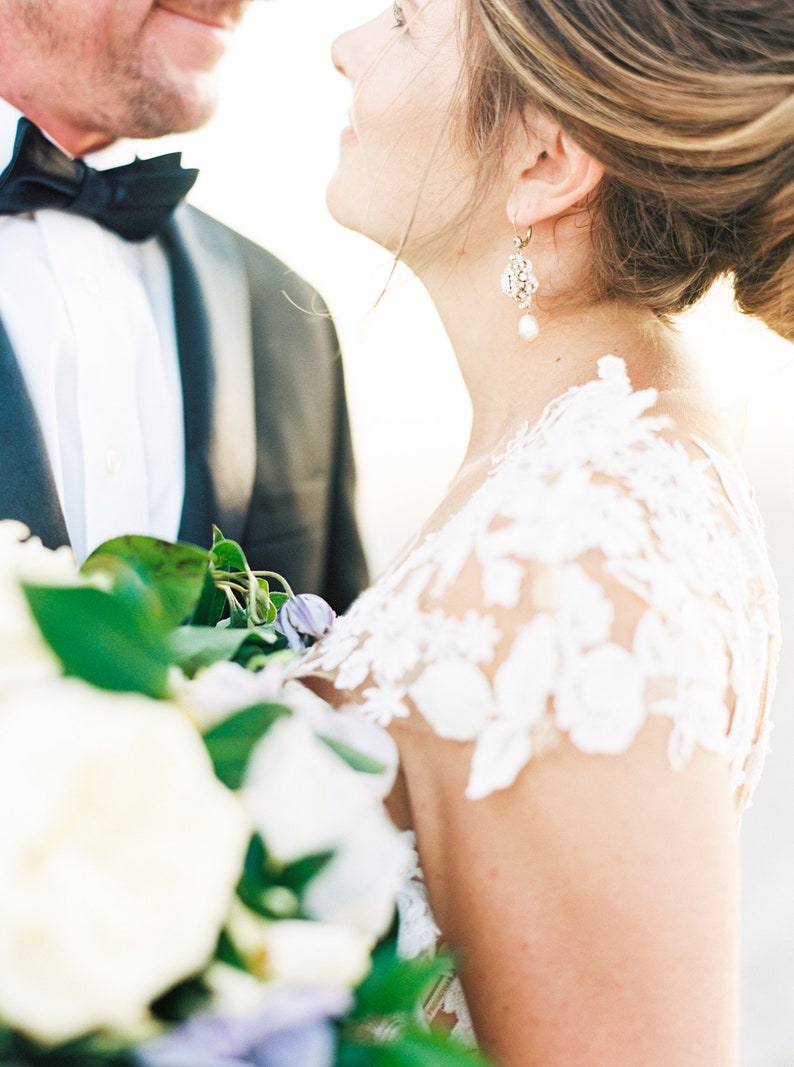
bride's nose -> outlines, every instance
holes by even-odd
[[[333,64],[337,71],[350,80],[352,80],[352,73],[351,69],[352,39],[354,31],[350,30],[341,34],[332,42],[331,51],[331,57]]]
[[[377,33],[382,15],[352,28],[342,33],[332,42],[331,56],[335,69],[353,83],[370,67],[379,50],[379,40]]]

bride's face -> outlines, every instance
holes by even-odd
[[[374,239],[391,251],[396,251],[412,217],[406,253],[415,241],[438,231],[463,205],[467,187],[467,167],[452,134],[457,89],[461,72],[460,36],[461,0],[400,0],[370,22],[342,35],[333,43],[333,63],[352,83],[353,95],[349,126],[341,133],[339,166],[328,187],[328,206],[337,221]]]

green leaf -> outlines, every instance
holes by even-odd
[[[280,884],[280,879],[284,869],[282,864],[276,863],[269,857],[263,840],[259,834],[253,834],[245,858],[243,873],[237,887],[237,893],[242,902],[256,914],[272,919],[294,918],[298,916],[300,911],[300,902],[298,896],[290,889]]]
[[[235,598],[227,600],[229,611],[229,618],[228,623],[229,627],[247,631],[249,627],[249,617],[247,607],[241,606]]]
[[[380,946],[374,953],[371,971],[356,991],[352,1018],[385,1017],[402,1014],[410,1016],[419,1011],[438,980],[452,971],[452,962],[448,957],[438,956],[433,958],[419,957],[409,960],[401,960],[397,955],[395,942],[391,941]]]
[[[241,548],[236,542],[228,541],[217,527],[213,525],[213,545],[210,555],[211,565],[206,573],[204,582],[191,619],[192,624],[203,626],[215,626],[224,616],[229,606],[226,594],[219,589],[213,577],[213,571],[233,572],[246,569],[246,560]]]
[[[90,587],[53,587],[24,585],[23,590],[43,635],[61,661],[67,674],[79,677],[93,685],[113,691],[139,692],[157,698],[165,698],[167,673],[171,660],[166,628],[160,614],[145,603]]]
[[[192,625],[178,628],[170,635],[169,642],[174,660],[187,675],[191,677],[200,669],[218,661],[235,659],[241,647],[248,639],[248,632],[237,629],[231,629],[227,627],[199,626]]]
[[[147,536],[132,535],[115,538],[103,543],[91,554],[81,567],[81,573],[90,576],[98,573],[107,574],[113,579],[119,572],[119,564],[124,564],[135,572],[143,584],[153,590],[157,596],[169,625],[176,626],[192,615],[201,594],[210,564],[210,553],[195,546],[179,542],[173,543]]]
[[[334,1067],[372,1067],[375,1062],[372,1056],[372,1045],[355,1043],[343,1037],[339,1040],[334,1059]]]
[[[217,586],[209,569],[205,576],[204,584],[190,621],[195,625],[213,627],[222,619],[227,603],[226,596]]]
[[[282,643],[273,629],[261,627],[241,629],[224,626],[205,626],[189,625],[173,631],[169,638],[171,653],[174,662],[191,678],[197,671],[218,661],[229,660],[244,666],[253,667],[252,660],[258,668],[267,664],[274,652],[282,652]],[[286,656],[278,656],[286,661],[295,657],[291,652]]]
[[[240,545],[236,542],[222,538],[214,543],[211,553],[215,569],[223,569],[231,572],[244,571],[248,569],[247,561]]]
[[[254,833],[250,842],[237,892],[242,902],[259,915],[272,919],[295,918],[300,914],[300,897],[305,887],[326,865],[333,856],[332,850],[303,857],[291,864],[284,864],[269,855],[262,837]]]
[[[291,714],[290,709],[282,705],[261,703],[242,710],[228,717],[204,735],[204,740],[211,756],[217,777],[229,788],[236,789],[241,785],[251,751],[257,743],[278,718]]]
[[[348,1041],[343,1036],[341,1049],[335,1067],[357,1067],[367,1064],[371,1067],[489,1067],[490,1061],[478,1051],[470,1048],[443,1030],[427,1028],[420,1023],[410,1023],[399,1028],[391,1039],[384,1037],[381,1044],[371,1044],[365,1041]]]
[[[342,742],[328,736],[317,734],[318,739],[333,751],[354,770],[362,773],[373,774],[381,774],[386,770],[386,766]]]
[[[272,592],[270,584],[264,576],[257,576],[257,582],[261,593],[256,604],[261,616],[264,612],[264,623],[271,626],[275,623],[280,607],[292,597],[285,592]],[[281,582],[285,580],[279,578]]]
[[[243,972],[249,973],[248,967],[242,957],[237,950],[227,932],[223,930],[219,937],[214,957],[218,961]]]
[[[202,1009],[209,1006],[211,999],[211,992],[200,977],[191,977],[168,990],[156,999],[151,1006],[152,1013],[159,1019],[174,1024],[182,1022]]]
[[[248,638],[241,646],[233,661],[253,671],[259,670],[270,663],[277,662],[288,663],[296,658],[296,653],[288,648],[285,641],[278,640],[272,644],[266,643],[259,627],[254,630],[249,630]]]
[[[242,874],[237,887],[237,894],[245,905],[258,914],[269,918],[269,910],[266,904],[266,895],[273,886],[273,882],[268,875],[266,860],[267,852],[263,841],[260,835],[256,833],[252,835],[246,855]]]
[[[325,868],[334,855],[333,849],[322,852],[308,855],[284,867],[279,878],[279,884],[291,889],[298,895],[302,892],[306,885]]]
[[[130,1042],[104,1033],[99,1033],[54,1047],[43,1047],[19,1035],[14,1035],[10,1044],[0,1046],[1,1067],[132,1067],[135,1061]]]
[[[225,538],[217,527],[213,527],[213,542],[209,580],[204,586],[191,621],[199,625],[216,625],[228,615],[228,624],[233,628],[245,628],[250,626],[253,618],[257,623],[272,627],[280,607],[289,596],[288,592],[271,594],[268,577],[276,577],[286,587],[284,579],[266,572],[252,572],[240,545],[236,542]],[[219,586],[232,584],[235,588],[222,591]],[[224,582],[224,576],[228,576],[228,581]]]

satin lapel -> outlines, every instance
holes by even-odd
[[[239,539],[243,534],[254,479],[256,451],[250,314],[247,279],[243,263],[233,239],[220,225],[187,207],[178,210],[162,237],[171,263],[177,333],[184,402],[186,453],[186,490],[179,537],[204,546],[211,542],[211,525],[216,524],[228,538]]]
[[[0,518],[14,518],[23,522],[50,548],[70,543],[43,437],[18,364],[6,331],[0,322]]]

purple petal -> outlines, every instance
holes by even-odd
[[[256,1012],[242,1016],[223,1016],[210,1012],[198,1014],[154,1041],[147,1043],[135,1054],[138,1067],[251,1067],[291,1067],[300,1060],[287,1058],[297,1049],[302,1051],[301,1067],[330,1067],[333,1057],[328,1058],[329,1039],[333,1051],[333,1032],[327,1021],[344,1013],[350,1005],[349,991],[323,987],[287,987],[271,995]],[[308,1049],[317,1059],[307,1059]],[[283,1059],[275,1058],[283,1053]]]
[[[334,1027],[327,1021],[318,1021],[300,1028],[283,1031],[267,1039],[253,1054],[252,1061],[258,1067],[333,1067],[336,1042]]]
[[[285,602],[279,610],[275,624],[276,629],[286,637],[289,645],[295,650],[304,649],[327,632],[336,618],[334,611],[323,599],[315,594],[308,593],[297,595]]]

